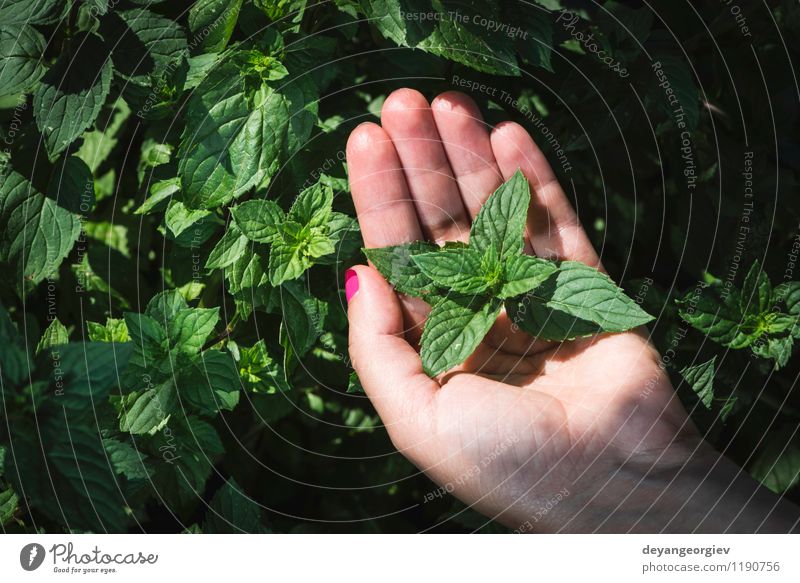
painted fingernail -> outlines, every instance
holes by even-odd
[[[356,271],[352,269],[348,269],[345,273],[345,294],[348,305],[354,296],[355,296],[359,289],[359,285],[358,278]]]

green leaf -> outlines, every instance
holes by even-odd
[[[25,25],[16,26],[6,25],[6,21],[0,17],[0,45],[0,99],[31,90],[46,72],[42,57],[45,51],[46,42],[43,36],[33,27]]]
[[[433,26],[426,26],[423,22],[406,36],[412,39],[422,37],[413,46],[468,66],[478,71],[500,75],[520,76],[511,38],[507,33],[492,30],[490,26],[483,26],[482,22],[498,23],[503,21],[494,4],[472,0],[432,0],[431,5],[443,17]],[[505,23],[509,29],[513,23]],[[459,16],[453,18],[454,13]]]
[[[83,161],[71,156],[57,166],[45,194],[41,193],[25,178],[14,170],[0,177],[0,229],[0,261],[13,264],[15,284],[21,292],[28,291],[45,279],[54,276],[63,260],[72,248],[80,233],[80,221],[77,213],[90,210],[95,202],[91,174]]]
[[[19,498],[11,487],[9,487],[4,489],[0,487],[0,526],[7,524],[15,514],[18,508]]]
[[[197,308],[180,310],[168,324],[167,331],[170,347],[189,355],[197,354],[213,331],[219,319],[219,307],[205,309]]]
[[[2,349],[0,353],[0,381],[5,381],[15,385],[19,383],[30,374],[31,370],[29,358],[25,343],[5,308],[0,303],[0,345]]]
[[[411,258],[421,272],[439,286],[458,292],[466,294],[477,294],[485,291],[489,284],[482,271],[482,255],[470,247],[461,249],[444,249],[432,252],[415,255]]]
[[[137,435],[147,434],[152,435],[164,428],[169,421],[176,401],[175,387],[172,378],[152,388],[146,389],[140,393],[135,392],[125,396],[122,405],[122,413],[119,426],[121,431]]]
[[[297,78],[282,84],[280,92],[264,82],[253,90],[232,58],[209,73],[192,94],[187,106],[186,127],[182,135],[179,153],[179,172],[184,200],[188,205],[198,208],[215,208],[236,199],[249,189],[269,181],[278,168],[280,154],[285,150],[292,151],[305,141],[312,128],[310,124],[316,104],[316,95],[307,78]]]
[[[72,41],[68,50],[45,75],[33,98],[33,109],[35,118],[49,156],[53,159],[62,152],[87,129],[94,123],[104,104],[109,93],[113,69],[112,63],[100,37],[90,34],[80,34]]]
[[[278,363],[268,353],[265,342],[262,338],[250,348],[240,348],[240,357],[237,364],[240,379],[250,391],[263,394],[272,394],[286,392],[292,389],[285,380],[285,376]]]
[[[279,235],[279,227],[285,219],[284,211],[273,201],[259,200],[247,201],[232,208],[231,213],[236,224],[244,235],[250,240],[261,243],[271,243]]]
[[[166,328],[169,324],[177,315],[181,311],[189,308],[185,299],[177,290],[168,290],[155,295],[148,303],[145,312],[146,315],[154,319],[161,325]]]
[[[179,386],[183,397],[202,414],[209,415],[214,415],[223,410],[233,410],[239,401],[241,386],[237,370],[231,354],[216,350],[207,350],[194,360],[186,371],[182,371],[179,378]]]
[[[151,87],[151,80],[162,77],[175,65],[176,59],[187,52],[187,43],[185,30],[175,21],[143,8],[127,10],[114,10],[101,20],[100,34],[109,42],[104,55],[111,51],[116,73],[125,80],[124,89],[129,92],[137,86]]]
[[[222,269],[231,265],[237,261],[246,251],[248,246],[248,239],[233,222],[228,229],[212,250],[205,265],[206,269]]]
[[[242,4],[242,0],[199,0],[192,5],[188,19],[189,27],[194,37],[200,39],[199,47],[205,51],[220,51],[224,49],[228,42],[234,29]]]
[[[301,285],[297,282],[290,282],[280,287],[279,306],[283,316],[283,322],[281,328],[281,342],[284,348],[290,348],[295,355],[302,356],[312,347],[322,332],[325,319],[328,309],[327,304],[314,297]]]
[[[134,348],[131,343],[74,342],[51,349],[50,359],[54,365],[50,375],[51,383],[54,388],[54,403],[60,412],[62,407],[75,414],[93,411],[105,401],[112,388],[118,385],[120,377],[132,355]]]
[[[89,321],[87,321],[87,331],[90,340],[94,342],[126,342],[130,341],[128,330],[124,320],[118,319],[108,318],[105,325]]]
[[[130,480],[141,480],[148,479],[151,473],[147,467],[148,456],[141,451],[137,450],[128,442],[110,438],[102,439],[104,448],[115,474],[124,476]]]
[[[774,361],[774,369],[778,370],[787,364],[792,354],[794,342],[794,338],[790,336],[779,338],[761,338],[755,343],[751,347],[754,354],[762,358],[769,359]]]
[[[506,309],[513,324],[532,336],[541,340],[558,342],[591,336],[603,331],[598,324],[578,318],[567,313],[550,309],[545,298],[549,296],[554,288],[554,283],[552,279],[545,283],[547,290],[536,292],[542,294],[542,298],[530,293],[519,299],[506,301]]]
[[[552,294],[544,294],[548,307],[579,319],[597,324],[604,332],[623,332],[652,321],[653,317],[645,312],[604,274],[582,263],[569,261],[561,263],[555,277],[555,284]]]
[[[278,286],[284,282],[296,279],[302,275],[311,265],[311,261],[306,252],[304,241],[298,240],[293,236],[285,234],[283,238],[275,240],[271,246],[269,260],[269,277],[271,285]]]
[[[505,267],[504,282],[498,295],[501,298],[509,298],[525,294],[541,285],[556,272],[557,266],[552,262],[526,255],[519,255],[510,259]]]
[[[201,209],[191,209],[182,202],[174,199],[169,202],[164,218],[168,236],[181,246],[186,247],[197,247],[206,241],[217,228],[217,219],[210,211]]]
[[[346,390],[346,394],[366,394],[362,384],[355,371],[350,373],[348,381],[348,386]]]
[[[703,288],[698,287],[693,290],[677,301],[680,316],[695,328],[706,335],[713,341],[735,349],[747,347],[758,338],[755,322],[745,319],[741,311],[739,291],[733,288],[724,293],[721,285],[714,284]]]
[[[716,355],[707,362],[698,365],[686,367],[681,370],[681,374],[686,381],[694,391],[702,404],[708,409],[711,409],[714,398],[713,382],[716,371]]]
[[[49,326],[46,328],[37,344],[35,354],[39,354],[43,351],[60,345],[67,344],[69,341],[67,329],[60,322],[57,318],[53,318]]]
[[[419,269],[419,268],[412,258],[417,255],[438,250],[436,245],[421,241],[401,245],[372,249],[363,249],[364,253],[372,264],[397,291],[408,295],[421,297],[426,293],[434,290],[433,281]]]
[[[261,506],[247,496],[238,484],[231,477],[215,494],[207,511],[203,527],[205,533],[227,534],[248,533],[254,534],[270,532],[262,525]]]
[[[772,294],[772,286],[768,276],[761,266],[759,261],[755,261],[750,268],[746,277],[741,291],[740,302],[740,309],[743,314],[761,314],[770,310]]]
[[[316,227],[326,225],[330,216],[332,210],[333,194],[331,187],[319,182],[301,192],[293,203],[288,215],[289,220],[294,221],[303,226]]]
[[[51,512],[63,512],[62,519],[74,529],[85,529],[98,532],[123,532],[127,518],[124,511],[125,501],[120,494],[118,485],[113,478],[101,437],[96,430],[90,427],[65,423],[60,438],[47,454],[49,465],[54,469],[53,486],[58,495],[60,509],[51,509]]]
[[[768,488],[778,494],[782,494],[792,488],[800,482],[800,431],[797,425],[786,425],[776,430],[772,430],[764,433],[763,438],[765,442],[761,447],[749,469],[754,478],[760,481]]]
[[[434,305],[426,322],[421,341],[421,357],[424,371],[432,377],[444,372],[465,361],[474,351],[491,328],[500,312],[501,305],[499,301],[493,300],[483,303],[478,298],[447,297],[442,299]]]
[[[510,258],[521,253],[523,248],[523,238],[530,199],[529,183],[518,169],[513,176],[493,193],[481,209],[472,225],[470,233],[470,247],[483,254],[491,245],[495,245],[501,261],[506,261]]]
[[[59,21],[70,5],[62,0],[4,0],[0,5],[0,21],[4,24],[50,24]]]

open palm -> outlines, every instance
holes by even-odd
[[[486,515],[523,530],[601,530],[612,515],[620,517],[609,530],[636,530],[644,516],[630,515],[631,497],[648,496],[642,483],[653,470],[681,463],[700,440],[675,396],[658,355],[642,331],[597,337],[557,344],[534,341],[502,315],[480,347],[464,364],[434,380],[424,375],[416,346],[428,308],[421,300],[397,295],[374,268],[356,267],[359,290],[349,306],[351,356],[360,378],[398,449],[437,483]],[[532,197],[526,232],[526,251],[540,256],[580,261],[601,269],[600,261],[544,156],[521,125],[506,122],[488,130],[473,100],[455,91],[440,95],[430,105],[420,93],[406,88],[392,93],[383,106],[380,125],[365,122],[352,132],[346,151],[352,192],[366,247],[380,247],[415,241],[467,241],[471,222],[490,194],[519,168],[531,184]]]

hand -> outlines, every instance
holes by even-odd
[[[421,300],[398,295],[373,267],[357,266],[349,282],[350,355],[360,379],[398,450],[439,485],[487,516],[520,531],[595,531],[788,530],[792,523],[768,518],[776,500],[704,443],[679,402],[645,330],[555,344],[534,341],[502,316],[475,354],[462,365],[434,380],[424,375],[416,346],[428,308]],[[600,261],[545,157],[522,126],[508,121],[488,130],[474,101],[455,91],[440,95],[430,105],[420,93],[404,88],[393,93],[384,103],[380,125],[365,122],[353,131],[347,144],[347,159],[354,202],[366,247],[380,247],[418,240],[467,241],[470,224],[489,195],[519,168],[530,182],[532,194],[526,237],[527,252],[550,258],[581,261],[601,269]],[[752,493],[758,505],[754,514],[745,511]]]

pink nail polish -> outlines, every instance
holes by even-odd
[[[345,294],[347,302],[349,303],[359,290],[359,286],[358,277],[356,271],[352,269],[348,269],[345,273]]]

